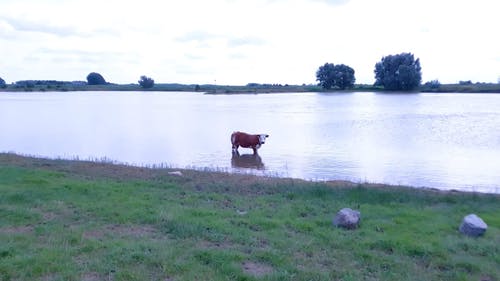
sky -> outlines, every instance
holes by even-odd
[[[295,84],[317,84],[315,74],[318,68],[325,63],[346,64],[355,70],[356,83],[374,84],[374,67],[384,56],[410,52],[420,59],[423,81],[438,80],[442,83],[455,83],[465,80],[500,83],[500,1],[496,0],[228,0],[139,0],[0,0],[0,77],[9,83],[21,80],[85,80],[89,72],[99,72],[109,82],[122,84],[137,83],[141,74],[153,78],[156,83],[243,85],[250,83]]]

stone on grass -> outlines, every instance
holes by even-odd
[[[360,212],[356,210],[353,210],[349,208],[342,208],[336,215],[333,221],[333,223],[335,226],[344,228],[349,229],[356,229],[359,225],[361,217],[360,216]]]
[[[465,216],[459,228],[459,231],[463,234],[474,237],[480,236],[484,234],[487,228],[487,225],[481,218],[474,214],[470,214],[466,216]]]
[[[168,172],[169,175],[182,176],[183,176],[182,172],[180,171],[171,171],[173,172]]]

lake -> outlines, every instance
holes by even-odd
[[[177,92],[74,92],[4,93],[0,94],[0,151],[54,158],[102,159],[135,165],[203,168],[317,180],[344,180],[485,192],[500,193],[500,94],[423,94],[345,93],[305,93],[242,95],[205,95],[201,93]],[[230,134],[236,130],[254,133],[265,133],[271,135],[259,151],[259,156],[253,156],[251,149],[240,148],[240,157],[231,155]]]

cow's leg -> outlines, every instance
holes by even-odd
[[[238,143],[236,139],[236,133],[233,133],[231,136],[232,149],[233,153],[239,151],[237,150],[239,145],[238,144]]]
[[[253,150],[253,154],[255,155],[259,154],[257,153],[257,149],[254,145],[252,148]]]

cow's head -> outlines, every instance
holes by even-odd
[[[267,137],[269,137],[269,135],[265,134],[260,134],[259,137],[259,144],[264,144]]]

